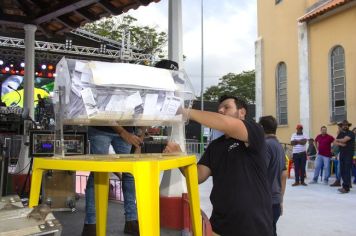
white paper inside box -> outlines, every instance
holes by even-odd
[[[147,125],[158,125],[166,122],[171,123],[184,122],[183,117],[177,113],[180,107],[184,107],[189,108],[191,101],[194,97],[192,87],[184,72],[168,70],[133,64],[70,60],[63,58],[57,65],[57,75],[55,85],[55,91],[63,91],[57,92],[54,101],[56,105],[63,106],[58,111],[63,112],[64,123],[68,124],[105,125],[118,125],[116,124],[136,125],[140,123]]]

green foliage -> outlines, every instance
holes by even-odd
[[[112,17],[105,18],[96,22],[86,24],[81,28],[92,33],[112,39],[116,41],[121,42],[123,33],[125,30],[130,32],[130,40],[132,48],[140,49],[140,52],[146,54],[151,54],[157,56],[161,58],[166,56],[164,50],[163,50],[167,43],[167,39],[168,37],[166,32],[158,31],[157,27],[147,26],[140,26],[136,25],[137,19],[129,15],[124,15],[126,16]]]
[[[225,95],[231,95],[240,97],[244,99],[250,103],[255,103],[255,70],[250,71],[245,71],[239,74],[229,73],[221,78],[220,77],[218,85],[212,86],[206,89],[204,93],[204,99],[211,101],[217,101],[220,96]]]

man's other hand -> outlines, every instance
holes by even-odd
[[[182,152],[181,148],[180,148],[179,144],[172,142],[168,142],[164,150],[163,149],[163,153],[173,153]]]

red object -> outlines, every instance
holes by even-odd
[[[351,0],[333,0],[329,1],[324,4],[320,4],[320,6],[310,11],[306,14],[298,19],[299,22],[303,22],[311,20],[319,16],[327,13],[331,11],[348,3],[350,3],[353,1]]]
[[[289,162],[288,165],[288,178],[290,178],[290,174],[292,167],[294,170],[293,160],[291,159],[287,162]]]
[[[192,227],[190,213],[190,209],[188,195],[187,193],[183,193],[182,195],[183,207],[183,228],[185,232],[192,232]]]
[[[26,180],[27,174],[10,174],[9,172],[8,177],[8,185],[9,183],[8,190],[9,190],[8,192],[14,193],[21,194],[22,191]],[[28,193],[30,192],[31,176],[31,174],[28,178],[26,185],[26,186],[24,189],[24,193]]]
[[[299,128],[303,129],[303,125],[299,124],[296,126],[296,129],[301,129]]]
[[[48,70],[53,70],[54,66],[50,64],[49,66],[48,64],[48,68],[47,66]]]
[[[183,198],[181,197],[168,197],[160,196],[160,221],[161,227],[171,229],[182,230],[183,228]]]

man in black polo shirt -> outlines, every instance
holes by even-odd
[[[349,127],[353,124],[349,123],[346,119],[339,124],[341,128],[341,130],[334,142],[335,145],[339,146],[340,153],[339,154],[340,164],[340,168],[341,176],[343,181],[342,188],[341,188],[337,190],[341,193],[347,193],[350,191],[351,183],[351,175],[352,161],[354,153],[355,134],[351,131],[350,132]]]
[[[226,134],[211,142],[198,164],[198,179],[199,183],[204,182],[209,176],[213,176],[213,186],[210,198],[213,207],[213,211],[210,220],[215,235],[230,236],[268,236],[272,235],[272,207],[270,185],[268,181],[266,158],[266,146],[264,138],[264,133],[260,125],[252,120],[245,120],[247,109],[246,103],[240,99],[232,96],[224,96],[219,100],[220,104],[218,109],[218,113],[196,110],[183,110],[183,114],[189,117],[193,120],[205,126],[221,131]],[[174,152],[179,150],[179,146],[173,143],[169,143],[164,152]]]

